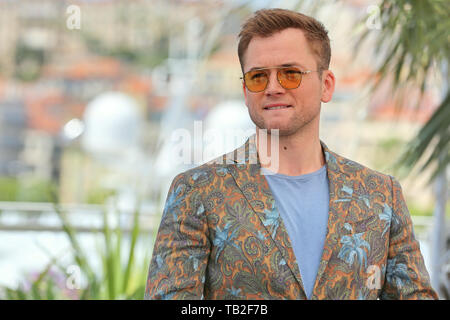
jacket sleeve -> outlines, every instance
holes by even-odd
[[[175,177],[170,187],[156,238],[148,275],[144,299],[202,299],[205,277],[205,271],[210,250],[210,245],[204,207],[202,203],[200,189],[195,187],[189,181],[189,175],[185,173]]]
[[[389,246],[384,285],[380,297],[382,299],[409,299],[413,300],[424,299],[438,299],[438,296],[431,286],[430,282],[430,278],[425,266],[419,243],[415,237],[411,218],[403,196],[401,187],[399,183],[394,177],[390,177],[392,188],[392,210]]]

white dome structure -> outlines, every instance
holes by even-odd
[[[93,100],[88,104],[84,114],[84,133],[82,137],[82,146],[88,152],[100,157],[109,156],[121,156],[125,150],[135,147],[139,141],[140,132],[143,120],[138,106],[135,100],[127,95],[119,92],[108,92],[100,95]]]
[[[255,132],[255,125],[252,121],[249,115],[248,110],[243,101],[239,100],[230,100],[219,104],[211,110],[205,119],[204,124],[204,145],[203,149],[209,148],[206,152],[208,155],[204,160],[208,161],[216,157],[233,150],[243,144],[247,138]]]
[[[205,127],[212,127],[216,128],[220,130],[233,129],[248,129],[255,128],[255,126],[251,119],[249,115],[248,110],[244,102],[240,100],[229,100],[219,104],[210,111],[205,120]]]

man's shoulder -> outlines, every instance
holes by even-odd
[[[341,155],[335,152],[330,150],[326,146],[325,153],[327,169],[344,175],[346,179],[360,182],[364,185],[368,184],[372,186],[381,185],[390,187],[393,183],[398,184],[397,180],[391,175],[377,170]],[[202,164],[179,173],[173,180],[183,180],[192,184],[197,184],[201,182],[205,183],[207,181],[211,182],[215,176],[223,177],[230,172],[230,167],[242,163],[235,157],[240,157],[235,153],[240,149],[238,148],[230,152],[225,153]]]
[[[195,184],[202,181],[210,181],[215,176],[224,176],[228,172],[227,168],[228,168],[230,164],[234,164],[235,162],[226,159],[227,153],[199,165],[185,170],[181,172],[175,176],[174,180],[183,180],[186,182],[190,182],[190,184]]]
[[[354,160],[350,159],[331,151],[329,151],[327,162],[328,166],[335,166],[337,171],[338,170],[343,173],[350,179],[356,179],[371,184],[375,183],[380,184],[391,184],[395,179],[392,175],[379,171],[368,166],[360,163]]]

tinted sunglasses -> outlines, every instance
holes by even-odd
[[[245,73],[243,79],[244,83],[248,90],[252,92],[260,92],[265,90],[269,82],[270,73],[269,72],[270,69],[277,69],[277,79],[281,86],[286,89],[293,89],[298,88],[301,83],[303,75],[308,74],[316,71],[301,71],[298,67],[294,66],[290,66],[286,67],[273,67],[254,69],[249,71]]]

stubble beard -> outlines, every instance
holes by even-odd
[[[251,119],[258,129],[266,129],[268,134],[272,134],[285,137],[294,135],[302,131],[306,130],[309,126],[313,124],[314,120],[320,116],[320,103],[317,112],[307,114],[302,116],[297,114],[288,119],[288,121],[282,125],[276,123],[269,125],[267,124],[265,119],[261,115],[251,112],[249,114]],[[279,131],[275,131],[276,128]]]

